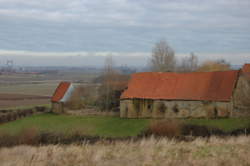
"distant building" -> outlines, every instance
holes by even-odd
[[[56,89],[51,99],[52,107],[52,112],[58,113],[62,113],[65,112],[65,106],[64,108],[65,102],[66,102],[70,99],[71,95],[72,94],[74,90],[74,85],[73,87],[72,83],[68,82],[61,82]]]
[[[131,79],[128,85],[128,89],[122,93],[120,103],[120,117],[125,118],[184,118],[193,117],[197,118],[210,117],[233,117],[250,116],[250,64],[246,64],[241,70],[222,71],[214,72],[203,72],[181,73],[172,73],[150,72],[139,73],[133,74]]]

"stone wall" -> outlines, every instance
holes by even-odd
[[[64,108],[63,103],[59,102],[52,102],[51,104],[52,112],[60,114],[58,113],[64,113]]]
[[[120,112],[118,111],[114,112],[116,111],[101,111],[95,108],[84,108],[86,109],[74,110],[67,110],[66,109],[65,114],[73,115],[82,116],[103,116],[118,117],[120,116]]]
[[[249,76],[246,76],[243,74],[242,73],[238,80],[236,88],[234,92],[233,97],[232,104],[233,102],[233,108],[234,108],[231,115],[233,117],[250,117],[250,80]]]
[[[192,101],[176,101],[156,100],[134,99],[132,100],[121,100],[120,105],[120,117],[123,118],[187,118],[191,117],[198,118],[204,118],[225,117],[229,117],[230,115],[231,110],[232,106],[230,102],[214,102]]]

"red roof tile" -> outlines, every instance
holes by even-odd
[[[183,73],[155,73],[151,72],[145,73],[139,73],[133,74],[131,79],[128,85],[128,89],[122,94],[121,99],[135,98],[154,99],[177,100],[195,100],[218,101],[229,101],[232,95],[235,84],[238,77],[238,71],[224,71],[222,72],[205,72]]]
[[[51,99],[52,102],[59,102],[64,96],[70,86],[71,83],[69,82],[61,82],[56,89]]]

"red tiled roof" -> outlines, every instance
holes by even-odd
[[[245,64],[242,69],[243,72],[246,73],[250,73],[250,64]]]
[[[133,74],[131,79],[128,85],[128,89],[122,94],[121,99],[135,98],[152,99],[178,100],[195,100],[218,101],[229,101],[232,95],[235,84],[238,78],[238,71],[224,71],[222,72],[205,72],[183,73],[155,73],[151,72],[145,73],[139,73]]]
[[[59,102],[64,96],[70,86],[71,83],[69,82],[61,82],[56,89],[51,99],[52,102]]]

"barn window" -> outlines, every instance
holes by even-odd
[[[128,111],[128,107],[126,106],[125,111],[126,115]]]
[[[178,113],[179,111],[179,110],[177,105],[176,104],[173,108],[173,112]]]
[[[159,107],[159,111],[162,113],[165,113],[166,107],[164,103],[161,103]]]
[[[218,117],[218,111],[216,107],[214,110],[214,116],[215,118]]]

